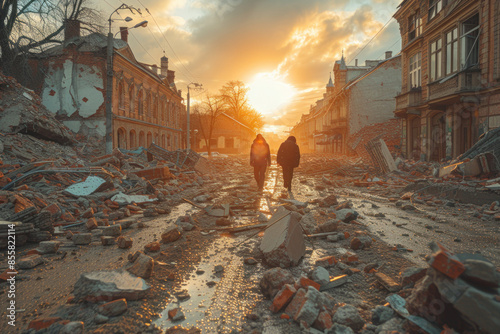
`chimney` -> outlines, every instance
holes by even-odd
[[[64,39],[67,40],[76,37],[80,37],[80,21],[78,20],[73,20],[67,19],[66,21],[64,35]]]
[[[355,66],[358,67],[358,59],[355,59]]]
[[[121,40],[123,40],[123,41],[128,43],[128,33],[129,35],[128,28],[126,27],[120,27]]]
[[[168,70],[167,73],[167,80],[169,84],[170,84],[174,83],[175,77],[175,71],[171,70]]]
[[[157,76],[158,74],[158,67],[155,63],[153,66],[152,64],[152,70]]]
[[[392,57],[392,51],[386,51],[385,54],[385,59],[393,58]]]
[[[168,58],[164,56],[161,59],[161,75],[165,77],[169,76],[168,75]]]

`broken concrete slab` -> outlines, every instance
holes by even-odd
[[[465,271],[461,277],[465,280],[474,284],[485,287],[496,288],[500,287],[500,273],[497,271],[495,266],[490,262],[478,260],[470,259],[464,260]]]
[[[131,204],[134,203],[138,204],[143,203],[154,202],[158,200],[159,199],[154,196],[148,195],[128,195],[121,192],[118,193],[111,198],[111,201],[115,202],[121,205]]]
[[[391,319],[394,315],[395,313],[393,309],[389,307],[380,305],[376,307],[376,308],[372,310],[372,323],[375,325],[380,325],[386,322]]]
[[[364,320],[361,317],[356,307],[350,305],[346,305],[337,309],[337,310],[332,318],[333,322],[341,324],[349,327],[355,331],[359,331],[365,324]]]
[[[79,279],[75,284],[73,293],[76,301],[84,300],[92,302],[101,301],[110,301],[123,298],[130,300],[138,300],[144,297],[150,288],[144,279],[135,276],[126,271],[121,271],[116,270],[112,271],[98,271],[82,274]]]
[[[96,176],[89,175],[83,182],[76,183],[68,187],[64,191],[76,197],[87,196],[91,194],[97,190],[100,186],[106,182],[103,178]]]
[[[463,316],[477,325],[482,330],[490,334],[497,334],[500,327],[500,303],[492,297],[493,295],[482,291],[471,286],[461,296],[453,305]]]
[[[320,284],[321,286],[326,284],[330,282],[330,276],[328,270],[320,266],[318,266],[311,272],[310,277],[312,280]]]
[[[297,265],[299,261],[305,253],[305,244],[302,229],[299,222],[301,218],[300,214],[294,212],[290,212],[281,206],[273,215],[269,221],[269,226],[266,230],[259,248],[263,255],[266,263],[271,266],[284,268]]]

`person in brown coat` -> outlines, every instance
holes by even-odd
[[[261,134],[258,134],[252,144],[250,154],[250,165],[254,167],[254,176],[258,186],[259,190],[262,190],[264,186],[265,177],[267,166],[270,166],[271,162],[270,151],[268,144]]]
[[[300,160],[300,151],[298,146],[296,143],[296,139],[294,136],[290,136],[286,141],[281,144],[277,154],[277,162],[282,168],[283,173],[284,187],[291,191],[291,186],[293,175],[293,169],[299,166]]]

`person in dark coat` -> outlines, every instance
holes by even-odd
[[[282,168],[283,173],[284,187],[291,191],[291,186],[293,175],[293,169],[299,166],[300,160],[300,151],[298,146],[296,143],[296,139],[294,136],[290,136],[286,141],[281,144],[277,154],[277,162]]]
[[[270,166],[271,162],[270,151],[268,144],[261,134],[258,134],[252,144],[250,154],[250,165],[254,167],[254,176],[258,186],[259,190],[263,189],[265,177],[267,166]]]

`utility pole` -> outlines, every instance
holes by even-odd
[[[201,88],[202,84],[196,83],[189,83],[187,86],[188,91],[187,96],[187,141],[187,148],[188,150],[191,149],[190,134],[190,85],[192,85],[196,87],[197,88]]]
[[[112,114],[112,106],[113,84],[113,40],[114,38],[111,30],[112,16],[114,14],[119,10],[124,9],[129,9],[132,13],[136,12],[141,13],[140,10],[134,7],[123,4],[114,10],[110,15],[108,20],[109,26],[107,40],[107,63],[106,70],[107,78],[106,82],[105,121],[106,128],[105,139],[105,150],[106,154],[111,154],[113,149],[113,127],[112,123],[113,119]],[[147,21],[143,21],[128,29],[140,27],[146,27],[148,22]],[[128,17],[124,20],[129,23],[132,19]]]

